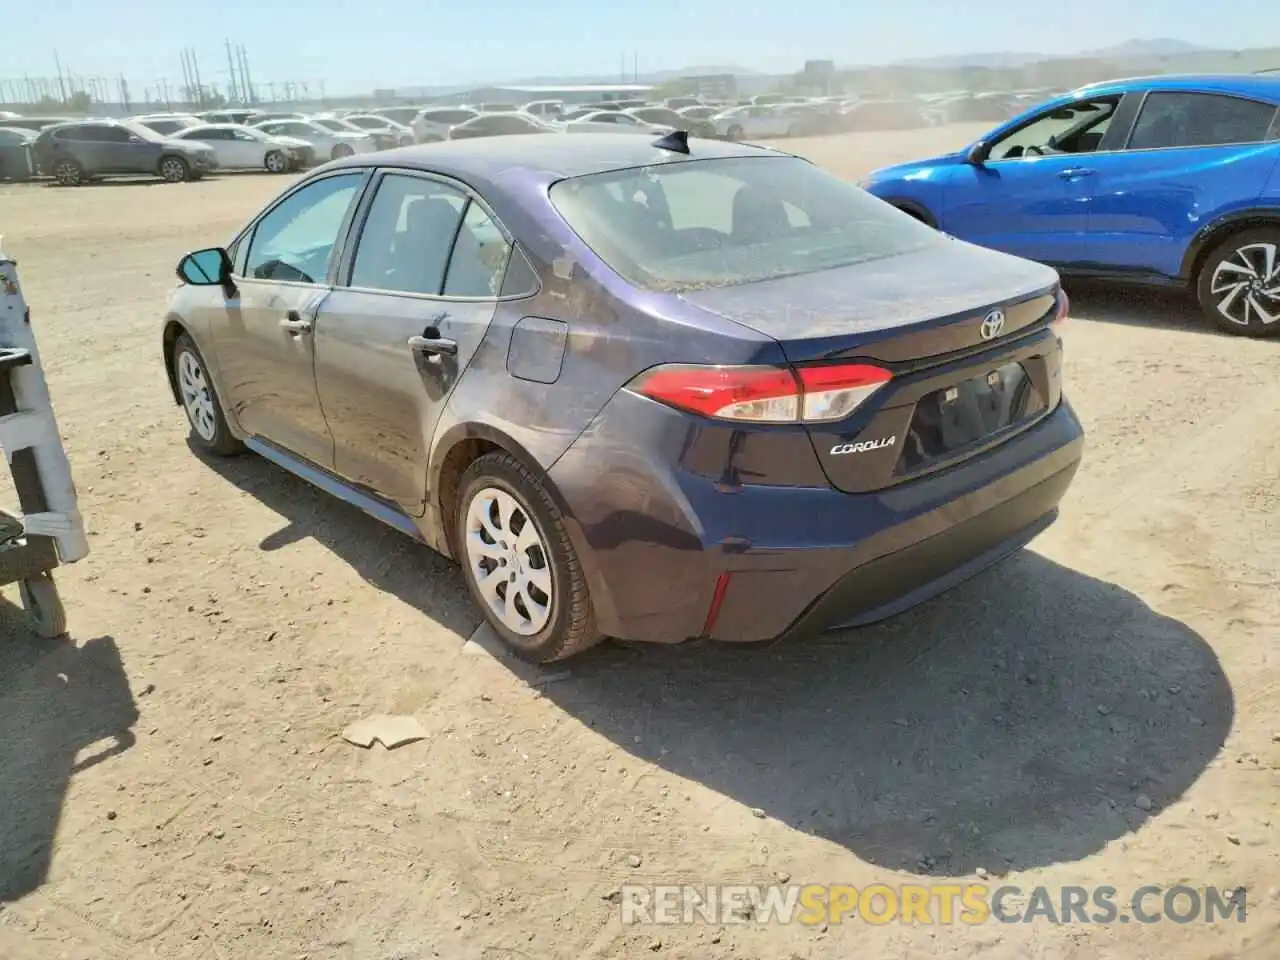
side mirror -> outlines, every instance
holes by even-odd
[[[189,253],[182,258],[177,267],[177,274],[184,283],[197,286],[227,285],[230,281],[232,266],[227,251],[219,246]]]
[[[988,151],[988,145],[985,141],[979,140],[972,144],[966,153],[965,158],[966,162],[975,166],[981,166],[986,162]]]

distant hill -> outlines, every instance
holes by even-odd
[[[984,67],[998,69],[1013,69],[1042,61],[1080,58],[1122,60],[1176,56],[1207,52],[1211,49],[1185,41],[1167,38],[1151,39],[1130,39],[1116,45],[1072,54],[1053,54],[1022,52],[993,52],[906,59],[892,62],[891,66],[921,67],[931,69],[952,69],[964,67]]]

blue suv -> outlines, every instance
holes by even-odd
[[[1112,81],[1083,87],[1021,114],[958,153],[878,170],[861,183],[865,189],[930,225],[966,241],[1051,264],[1064,275],[1183,287],[1194,292],[1208,317],[1226,332],[1254,336],[1280,332],[1280,75],[1166,76]]]

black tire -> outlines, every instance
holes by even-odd
[[[571,657],[599,643],[603,638],[597,628],[586,579],[565,527],[563,515],[541,479],[507,452],[493,452],[476,458],[461,475],[456,514],[453,521],[455,551],[473,599],[494,631],[516,655],[530,662],[545,663]],[[468,511],[477,494],[493,487],[510,495],[533,522],[542,542],[546,544],[545,564],[551,575],[550,614],[547,624],[537,633],[526,637],[512,631],[495,616],[479,588],[466,547]]]
[[[741,140],[745,132],[741,126],[735,124],[728,129],[727,134],[727,139],[734,142]]]
[[[333,149],[331,153],[331,159],[339,159],[352,156],[354,152],[353,148],[346,144],[338,144]]]
[[[1260,307],[1271,316],[1280,317],[1280,271],[1270,278],[1261,276],[1267,247],[1272,247],[1273,262],[1280,263],[1280,225],[1250,229],[1234,234],[1215,246],[1203,262],[1195,279],[1196,296],[1207,318],[1223,331],[1232,335],[1252,337],[1280,335],[1280,319],[1267,323],[1255,308]],[[1232,277],[1250,283],[1234,299],[1228,299],[1233,286]],[[1229,267],[1220,274],[1218,269],[1229,262],[1239,268],[1232,272]],[[1246,264],[1254,269],[1255,275],[1251,278],[1243,269]],[[1277,291],[1268,296],[1267,290]],[[1228,304],[1224,311],[1222,303]]]
[[[167,155],[162,157],[158,165],[157,171],[162,179],[168,183],[180,183],[192,179],[190,165],[184,158],[174,155]]]
[[[67,156],[54,161],[50,171],[55,180],[62,186],[77,186],[83,184],[86,180],[86,173],[82,165],[77,161]]]
[[[174,382],[178,384],[178,391],[180,403],[188,420],[192,442],[202,450],[217,456],[232,456],[242,452],[243,446],[231,432],[225,418],[222,405],[201,353],[188,334],[182,333],[175,341],[170,360]],[[209,412],[213,426],[210,430],[207,423],[198,425],[198,419],[187,399],[188,395],[183,384],[183,371],[184,355],[196,364],[201,374],[212,408]]]
[[[277,174],[289,172],[291,164],[289,157],[279,150],[271,150],[264,156],[264,167],[268,172]]]

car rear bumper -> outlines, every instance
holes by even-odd
[[[624,391],[549,471],[570,516],[569,528],[589,580],[600,630],[620,639],[671,642],[700,637],[732,642],[758,642],[873,622],[895,614],[952,587],[1024,545],[1051,523],[1081,460],[1083,430],[1066,400],[1036,425],[999,446],[946,470],[873,493],[847,494],[828,487],[728,485],[680,467],[680,442],[670,445],[681,415]]]

